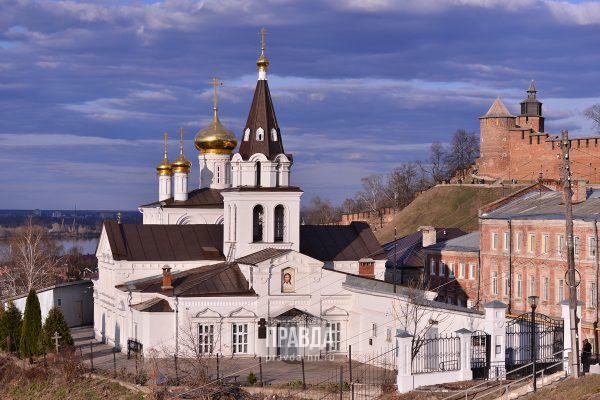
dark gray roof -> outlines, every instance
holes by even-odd
[[[516,198],[497,208],[489,212],[481,214],[481,219],[556,219],[561,220],[565,218],[564,215],[565,209],[562,196],[562,192],[556,191],[535,191]],[[586,200],[573,205],[573,219],[590,220],[600,217],[600,191],[589,192]]]
[[[375,259],[384,259],[388,256],[375,237],[371,229],[367,223],[363,222],[353,222],[349,225],[301,225],[300,230],[300,251],[301,253],[324,262],[331,261],[357,261],[363,258],[369,257]]]
[[[121,224],[112,220],[108,220],[104,223],[113,258],[117,260],[140,261],[183,261],[206,260],[223,260],[223,226],[210,224],[194,225],[162,225],[140,224]]]
[[[242,264],[251,265],[255,265],[266,260],[285,254],[292,250],[286,249],[281,249],[267,248],[251,254],[245,256],[237,259],[236,262]]]
[[[248,282],[236,263],[223,262],[199,267],[183,271],[171,273],[171,283],[174,290],[164,291],[161,288],[163,280],[162,274],[147,278],[127,282],[116,286],[117,289],[124,291],[130,291],[146,293],[161,293],[168,296],[189,297],[243,296],[255,296],[254,290],[250,288]]]
[[[447,251],[455,251],[476,252],[480,250],[480,237],[479,230],[450,240],[449,240],[432,245],[424,248],[425,251],[431,251],[429,250],[440,251],[442,250]]]
[[[158,201],[143,205],[140,207],[151,207],[174,208],[224,208],[223,199],[220,193],[222,190],[209,188],[203,188],[190,191],[188,194],[188,199],[184,201],[175,201],[173,197],[163,201]]]
[[[131,305],[131,308],[143,312],[174,312],[167,300],[159,298],[154,298],[137,304]]]
[[[388,243],[384,245],[384,249],[388,254],[388,259],[393,265],[394,261],[399,266],[406,266],[423,267],[422,241],[423,235],[421,231],[416,232]],[[459,228],[436,228],[436,242],[446,241],[467,234]]]

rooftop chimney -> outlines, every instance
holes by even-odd
[[[368,277],[373,278],[375,277],[375,261],[371,258],[363,258],[359,260],[359,275]]]
[[[163,273],[162,278],[162,283],[161,290],[164,291],[168,290],[172,290],[173,288],[171,280],[171,267],[170,267],[166,265],[162,268]]]
[[[421,231],[423,236],[422,241],[422,246],[425,247],[435,244],[437,239],[436,236],[436,230],[434,227],[430,226],[422,226],[417,229]]]

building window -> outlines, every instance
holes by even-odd
[[[236,354],[244,354],[248,353],[248,323],[234,323],[232,326],[233,339],[232,337],[233,353]]]
[[[557,302],[559,303],[563,301],[564,299],[564,280],[559,278],[557,288],[558,286],[557,295]]]
[[[492,250],[497,250],[498,240],[498,235],[495,231],[494,233],[493,231],[491,239],[492,245]]]
[[[264,214],[264,208],[260,205],[256,205],[253,210],[253,242],[259,242],[263,241],[263,236]]]
[[[475,265],[473,264],[469,264],[469,279],[473,280],[474,278],[475,280]]]
[[[256,131],[256,140],[259,141],[263,141],[264,139],[264,131],[260,126]]]
[[[438,267],[438,272],[439,276],[445,276],[445,271],[444,264],[440,259]]]
[[[549,236],[548,234],[544,234],[542,240],[542,253],[547,254],[549,253]]]
[[[327,324],[327,328],[328,328],[327,332],[326,349],[328,351],[340,351],[341,337],[341,322],[333,322]]]
[[[62,303],[62,301],[60,297],[59,299],[58,297],[57,302],[58,307],[61,307]]]
[[[595,237],[588,237],[588,257],[592,259],[595,259],[597,249]]]
[[[530,275],[529,293],[528,295],[530,296],[534,296],[535,294],[535,277],[534,275]]]
[[[448,269],[449,277],[454,278],[454,263],[449,263],[448,265]]]
[[[562,235],[557,235],[557,254],[560,256],[562,256],[564,252],[565,246],[564,240],[564,236]]]
[[[198,338],[199,350],[200,354],[212,354],[214,350],[214,324],[198,324]]]
[[[221,173],[220,167],[221,166],[217,165],[216,172],[216,183],[220,183],[221,179],[221,175],[220,171]]]
[[[520,252],[521,250],[521,233],[517,233],[516,236],[516,243],[515,250],[516,252]]]
[[[244,139],[242,140],[247,141],[249,140],[250,133],[250,130],[251,129],[247,128],[246,129],[244,132]]]
[[[508,296],[509,292],[509,277],[507,273],[504,273],[504,295]]]
[[[372,337],[377,337],[377,324],[373,323],[372,324]]]
[[[271,140],[274,142],[276,142],[278,139],[277,130],[274,128],[272,128],[271,131],[271,136],[272,136]]]
[[[516,295],[518,297],[522,297],[522,274],[517,274],[516,291],[517,292]]]
[[[548,301],[549,299],[549,279],[548,277],[544,277],[543,279],[542,294],[542,298],[544,301]]]
[[[261,186],[261,171],[262,169],[261,164],[260,162],[256,162],[255,178],[256,186]]]
[[[463,263],[459,263],[459,278],[465,278],[465,264]]]
[[[387,342],[391,342],[392,340],[392,330],[391,328],[387,328],[386,335],[386,340]]]
[[[588,286],[588,293],[587,300],[588,302],[587,307],[592,308],[594,308],[596,304],[596,294],[597,296],[596,289],[596,283],[594,282],[590,282]]]
[[[493,296],[498,294],[498,272],[494,271],[493,270],[492,274],[491,288]]]
[[[509,243],[510,239],[509,232],[504,232],[503,250],[506,251],[510,250],[509,249]]]
[[[432,276],[436,275],[436,263],[435,259],[432,258],[430,261],[430,275]]]
[[[580,248],[579,243],[579,236],[574,236],[573,239],[573,245],[575,258],[578,258],[579,256],[579,252]]]
[[[274,242],[284,242],[284,209],[283,205],[279,205],[275,207],[275,231]]]
[[[535,235],[533,234],[528,234],[527,249],[528,253],[529,253],[533,254],[535,251]]]

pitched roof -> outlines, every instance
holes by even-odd
[[[152,277],[126,282],[115,287],[124,291],[130,291],[146,293],[161,293],[168,296],[189,297],[243,296],[254,296],[256,293],[249,286],[248,282],[236,263],[223,262],[199,267],[183,271],[175,272],[171,274],[171,283],[174,290],[162,291],[162,275],[157,275]]]
[[[498,96],[493,103],[487,112],[482,118],[488,118],[509,117],[514,117],[510,113],[508,109],[502,101],[500,97]]]
[[[146,301],[137,304],[131,305],[131,308],[143,312],[174,312],[167,300],[159,298],[153,298]]]
[[[425,251],[433,250],[440,251],[440,250],[447,251],[455,251],[476,252],[480,250],[480,231],[476,231],[471,233],[461,236],[429,246],[424,248]]]
[[[281,249],[267,248],[245,256],[237,259],[236,262],[242,264],[251,265],[255,265],[266,260],[285,254],[292,250],[286,249]]]
[[[258,153],[264,154],[268,159],[272,159],[279,154],[284,154],[283,144],[272,101],[268,85],[267,80],[263,79],[257,81],[256,87],[246,125],[245,125],[239,152],[243,159],[247,160],[252,155]],[[257,140],[256,133],[260,127],[263,131],[263,140]],[[245,140],[245,129],[249,129],[248,140]],[[274,128],[276,132],[276,139],[275,141],[271,132]]]
[[[221,189],[203,188],[190,191],[188,194],[188,199],[184,201],[175,201],[173,197],[163,201],[158,201],[140,206],[143,207],[151,207],[174,208],[224,208],[223,199],[220,193]]]
[[[423,235],[421,231],[416,232],[391,242],[384,245],[384,249],[388,252],[388,260],[393,263],[395,262],[398,266],[404,266],[423,267],[424,254],[423,251]],[[436,243],[449,240],[467,234],[463,230],[456,228],[436,228]]]
[[[300,252],[310,257],[323,261],[356,261],[362,258],[369,257],[375,259],[385,259],[387,255],[375,237],[368,224],[364,222],[353,222],[349,225],[338,225],[334,226],[318,225],[302,225],[300,228]]]
[[[113,258],[117,260],[140,261],[183,261],[206,260],[223,260],[223,226],[210,224],[194,225],[161,225],[139,224],[121,224],[112,220],[108,220],[104,223]]]

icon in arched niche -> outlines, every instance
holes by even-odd
[[[285,293],[291,293],[295,292],[295,276],[296,272],[294,268],[286,268],[282,270],[282,292]]]

